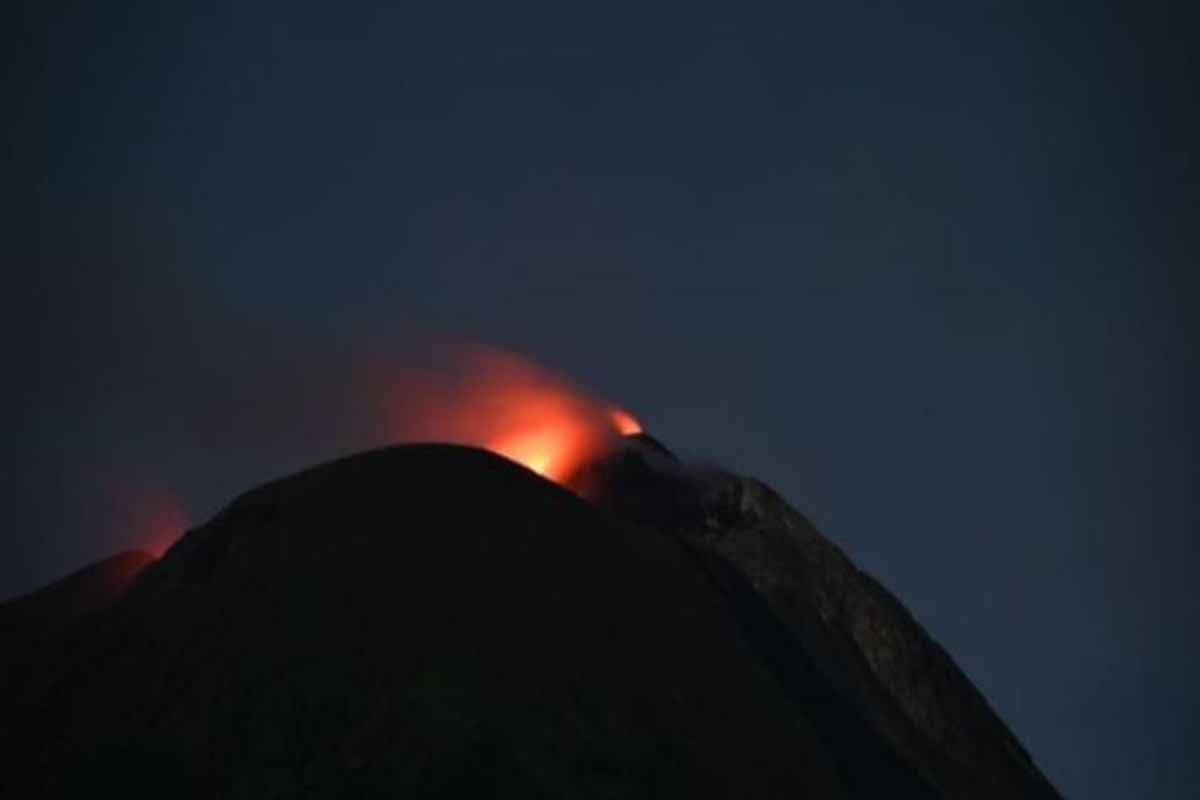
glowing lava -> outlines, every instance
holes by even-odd
[[[623,436],[628,436],[642,433],[643,428],[632,415],[620,408],[613,407],[610,411],[610,417],[618,432]]]
[[[505,387],[502,391],[514,405],[503,426],[489,439],[481,443],[483,447],[511,459],[552,480],[562,483],[583,463],[598,456],[622,435],[641,430],[635,420],[626,412],[619,410],[606,414],[584,395],[569,394],[565,386],[539,386]]]
[[[390,415],[390,436],[404,440],[432,440],[478,446],[509,458],[558,483],[563,483],[581,464],[598,457],[618,442],[622,436],[642,431],[640,424],[627,411],[595,400],[565,380],[515,355],[485,348],[457,346],[436,373],[402,376]]]

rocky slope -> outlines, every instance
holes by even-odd
[[[669,533],[704,555],[719,583],[743,587],[784,630],[779,639],[802,658],[831,691],[852,706],[903,763],[942,796],[956,798],[1059,797],[1020,744],[946,652],[923,629],[896,598],[869,575],[857,569],[844,553],[772,490],[760,482],[716,469],[700,470],[682,465],[662,444],[648,437],[634,437],[634,446],[587,467],[572,479],[576,490],[617,517]],[[784,686],[796,671],[795,661],[765,650],[759,654],[763,663],[774,664]]]

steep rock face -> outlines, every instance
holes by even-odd
[[[589,468],[575,479],[578,490],[616,515],[665,530],[713,557],[752,587],[825,681],[866,719],[906,764],[946,798],[1016,797],[1054,798],[1059,796],[986,701],[939,644],[932,639],[894,596],[856,566],[803,516],[764,484],[719,470],[691,471],[656,443],[649,447],[640,444]]]

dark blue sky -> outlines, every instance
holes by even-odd
[[[356,359],[411,351],[430,333],[516,350],[629,407],[669,446],[746,471],[775,486],[899,596],[966,669],[1065,794],[1087,798],[1194,797],[1200,789],[1199,629],[1196,386],[1197,63],[1184,37],[1196,22],[1165,4],[1081,5],[1082,12],[969,3],[789,5],[787,14],[732,18],[695,9],[532,13],[280,4],[37,4],[10,25],[6,182],[13,195],[3,222],[5,273],[5,533],[0,546],[0,597],[23,591],[129,542],[110,485],[126,481],[175,493],[196,523],[253,482],[375,442],[352,417]]]

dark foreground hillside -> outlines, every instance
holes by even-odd
[[[851,636],[832,633],[855,609],[833,612],[784,608],[802,595],[766,591],[744,566],[767,550],[742,534],[694,536],[595,506],[501,458],[468,448],[428,445],[377,451],[325,465],[250,492],[144,569],[137,554],[113,559],[0,609],[0,791],[2,797],[467,797],[843,797],[1056,796],[984,702],[950,677],[889,676]],[[809,563],[788,567],[792,584],[819,585]],[[960,726],[939,740],[924,717]],[[893,625],[898,611],[868,610],[876,624]],[[924,707],[917,690],[926,684],[943,687]],[[913,623],[895,636],[924,636]],[[908,647],[926,660],[924,640]]]

